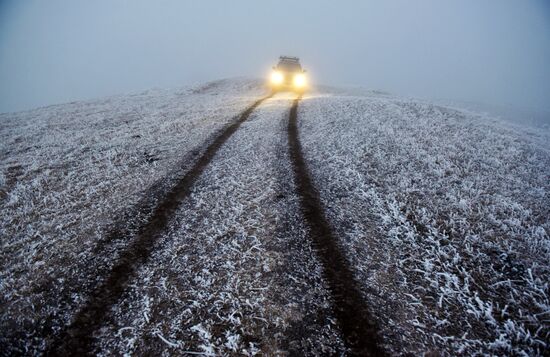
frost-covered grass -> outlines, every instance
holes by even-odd
[[[550,206],[550,145],[546,140],[548,133],[524,129],[469,113],[409,100],[405,101],[382,95],[340,95],[318,94],[305,99],[299,109],[303,145],[332,223],[344,244],[371,309],[377,317],[388,349],[396,353],[434,351],[448,355],[484,353],[488,354],[539,355],[550,348],[550,304],[549,300],[550,262],[549,218]]]
[[[166,235],[159,243],[149,263],[141,268],[135,283],[127,291],[122,302],[113,308],[113,322],[105,325],[99,337],[101,350],[117,354],[129,353],[174,355],[190,352],[208,355],[283,355],[289,352],[299,355],[332,354],[343,350],[331,311],[330,301],[298,210],[298,201],[292,187],[284,124],[291,101],[288,96],[279,95],[264,103],[222,148],[179,210]]]
[[[67,278],[78,273],[74,271],[75,263],[86,258],[83,254],[99,240],[119,213],[135,204],[152,184],[165,176],[184,155],[199,146],[215,131],[222,127],[265,92],[258,82],[246,80],[228,80],[175,90],[155,90],[128,96],[113,97],[89,102],[78,102],[42,108],[25,112],[0,114],[0,231],[1,236],[0,265],[0,337],[13,333],[26,334],[31,348],[43,348],[43,340],[30,342],[33,337],[33,325],[47,317],[59,315],[55,302],[43,300],[37,288],[45,282],[62,285]],[[85,297],[73,296],[76,302]],[[95,260],[108,259],[96,256]],[[70,316],[71,311],[62,311]],[[48,285],[54,290],[58,286]]]
[[[300,137],[306,157],[332,225],[353,268],[371,313],[376,317],[386,349],[392,354],[433,352],[443,354],[540,355],[549,349],[550,313],[549,298],[550,132],[544,128],[528,129],[467,112],[412,100],[397,99],[386,93],[324,89],[306,96],[299,106]],[[256,354],[327,355],[345,353],[332,311],[332,301],[301,215],[288,156],[286,121],[292,96],[279,95],[261,105],[220,150],[202,174],[160,238],[146,264],[138,268],[120,300],[111,309],[97,333],[96,351],[105,354],[156,354],[252,355]],[[48,342],[40,332],[56,333],[87,300],[86,278],[101,280],[104,276],[81,278],[86,262],[106,272],[128,241],[118,240],[100,256],[91,254],[123,212],[128,212],[158,182],[171,181],[170,172],[217,130],[266,92],[255,80],[228,80],[180,90],[163,90],[48,107],[26,112],[0,114],[0,341],[1,353],[40,353]],[[69,301],[56,301],[56,291],[82,280],[86,285],[72,287]]]

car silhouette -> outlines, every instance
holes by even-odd
[[[273,71],[270,78],[270,86],[274,91],[287,90],[302,92],[307,88],[307,79],[305,73],[306,72],[301,65],[298,57],[280,56],[278,64],[273,67]]]

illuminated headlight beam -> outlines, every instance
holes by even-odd
[[[277,71],[276,71],[271,74],[271,82],[274,84],[280,84],[284,81],[284,77],[282,73]]]
[[[296,87],[304,87],[306,84],[306,78],[304,74],[296,74],[293,79],[293,82]]]

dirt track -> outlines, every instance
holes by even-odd
[[[95,254],[105,254],[105,248],[114,241],[126,240],[132,231],[138,233],[119,254],[110,270],[104,273],[106,277],[99,286],[92,290],[88,301],[65,330],[57,336],[48,349],[47,354],[81,354],[91,351],[94,333],[101,325],[109,308],[117,302],[137,268],[146,262],[150,255],[157,237],[164,231],[169,220],[188,193],[191,187],[214,157],[216,153],[227,140],[263,101],[271,97],[271,95],[257,101],[242,113],[239,118],[229,125],[205,148],[190,170],[166,193],[141,226],[128,227],[122,224],[96,246]],[[297,111],[301,96],[294,101],[289,113],[288,124],[288,143],[295,176],[296,189],[301,201],[302,213],[310,230],[309,237],[313,243],[319,259],[323,266],[324,277],[330,289],[334,305],[334,309],[344,340],[352,355],[383,355],[378,345],[376,330],[358,289],[354,284],[353,275],[324,215],[322,206],[317,192],[311,180],[301,149],[298,131],[298,118]],[[135,210],[142,212],[153,206],[148,202]]]
[[[109,317],[110,311],[121,299],[131,281],[135,280],[137,270],[149,261],[157,240],[166,232],[170,221],[189,194],[192,187],[212,161],[220,149],[227,141],[263,102],[272,97],[274,93],[256,101],[223,129],[215,133],[200,147],[183,157],[179,166],[167,177],[151,187],[136,206],[122,214],[115,222],[111,231],[93,247],[88,258],[74,263],[74,270],[80,273],[68,277],[61,291],[48,290],[51,282],[43,281],[35,287],[35,291],[45,291],[45,299],[67,311],[75,310],[71,297],[75,290],[88,296],[69,322],[62,316],[50,316],[45,323],[35,326],[36,336],[46,341],[46,355],[81,355],[90,353],[96,349],[97,333]],[[376,329],[354,280],[353,274],[325,216],[318,193],[312,182],[302,151],[298,131],[298,105],[301,100],[301,95],[294,100],[287,117],[281,119],[282,133],[286,130],[287,137],[283,149],[288,150],[288,154],[277,155],[276,161],[284,160],[292,172],[280,171],[284,178],[278,194],[285,201],[289,197],[296,197],[302,210],[293,212],[286,220],[299,221],[308,228],[306,235],[297,234],[292,231],[299,227],[294,223],[284,223],[279,229],[296,251],[302,250],[301,246],[311,245],[321,266],[322,275],[329,292],[333,312],[347,352],[351,355],[384,355],[379,345]],[[306,330],[315,329],[321,318],[319,314],[314,320],[307,318],[287,338],[296,340],[311,338]],[[25,337],[22,331],[11,331],[12,338],[23,344]],[[94,260],[95,256],[112,257],[106,261]],[[297,253],[300,259],[304,259],[304,253]]]
[[[354,281],[353,274],[345,257],[339,246],[338,239],[333,233],[325,215],[319,195],[313,183],[304,158],[299,138],[298,121],[298,104],[302,98],[298,98],[294,102],[290,111],[288,127],[289,146],[295,177],[296,187],[301,200],[302,212],[310,231],[309,235],[314,244],[318,257],[322,264],[325,279],[329,286],[334,304],[334,309],[345,341],[350,350],[352,355],[371,356],[380,356],[385,354],[380,348],[375,326],[359,290]]]

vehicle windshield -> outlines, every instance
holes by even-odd
[[[294,60],[281,60],[278,64],[277,68],[281,70],[294,72],[296,71],[300,71],[302,70],[301,66],[299,62]]]

